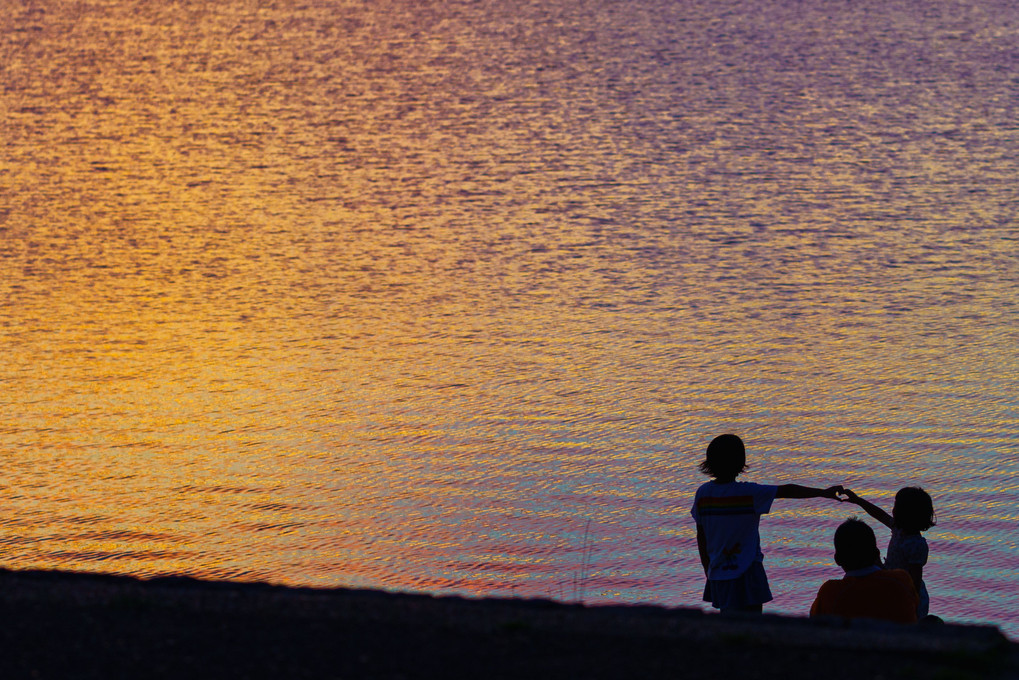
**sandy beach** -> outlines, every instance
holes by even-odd
[[[314,589],[175,578],[144,580],[125,577],[36,571],[0,571],[0,609],[6,623],[0,634],[0,678],[506,678],[719,678],[737,674],[747,678],[991,678],[1019,678],[1018,647],[993,627],[967,626],[905,627],[809,621],[790,617],[726,618],[694,610],[641,606],[570,606],[541,600],[485,600],[341,589]]]

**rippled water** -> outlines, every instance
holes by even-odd
[[[698,606],[702,579],[688,512],[705,443],[722,431],[738,431],[749,444],[753,481],[847,484],[886,507],[899,486],[922,483],[939,510],[926,574],[934,612],[951,621],[990,621],[1019,636],[1019,481],[1019,227],[1019,12],[1011,0],[813,2],[706,0],[354,0],[175,2],[43,0],[0,12],[0,385],[2,566],[197,576],[290,583]],[[822,501],[780,501],[762,528],[775,612],[804,613],[821,581],[838,575],[829,541],[850,507]]]

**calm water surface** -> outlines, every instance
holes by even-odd
[[[939,514],[926,573],[934,612],[951,621],[988,621],[1019,637],[1019,306],[1019,125],[1019,10],[1012,0],[913,1],[657,0],[360,0],[208,3],[46,0],[8,6],[0,15],[0,446],[0,565],[157,575],[161,574],[450,593],[698,606],[702,583],[689,509],[705,444],[723,430],[740,433],[749,445],[752,481],[848,485],[888,509],[898,487],[920,483],[932,493]],[[818,501],[780,501],[762,527],[777,612],[803,614],[823,579],[836,577],[830,535],[853,507]]]

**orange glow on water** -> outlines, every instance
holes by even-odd
[[[133,1],[14,9],[0,18],[0,47],[5,55],[4,148],[0,152],[0,440],[7,504],[0,532],[8,565],[493,594],[697,605],[701,593],[686,505],[700,479],[694,465],[711,435],[735,429],[751,444],[754,480],[852,484],[880,497],[911,481],[928,485],[951,519],[932,540],[932,582],[958,611],[983,616],[983,591],[948,585],[979,582],[1014,610],[1007,579],[974,573],[974,564],[1000,565],[1013,556],[1015,429],[1014,168],[1010,90],[931,15],[892,41],[852,6],[831,15],[758,1],[722,17],[716,4],[647,2],[595,10],[581,3],[382,3],[166,6]],[[778,507],[765,530],[783,611],[796,611],[830,565],[830,530],[845,506]],[[968,35],[995,55],[995,32],[977,24]]]

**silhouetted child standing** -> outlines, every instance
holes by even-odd
[[[763,565],[763,556],[760,546],[759,525],[760,517],[769,511],[775,498],[836,498],[842,487],[837,486],[821,489],[792,484],[766,485],[736,481],[736,477],[747,468],[744,443],[735,434],[726,434],[715,438],[708,446],[705,459],[698,468],[713,479],[698,488],[691,513],[697,525],[697,540],[700,557],[707,579],[703,599],[722,612],[739,611],[761,613],[764,603],[773,599]]]
[[[843,490],[848,502],[855,503],[872,517],[891,529],[891,533],[884,565],[885,569],[904,569],[910,574],[920,599],[917,611],[919,619],[929,614],[929,595],[923,577],[923,569],[928,559],[929,551],[927,541],[920,533],[937,524],[931,496],[920,487],[906,487],[899,490],[896,494],[891,515],[848,489]]]

